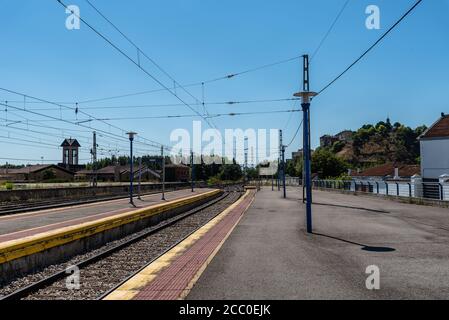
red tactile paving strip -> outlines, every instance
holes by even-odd
[[[58,229],[77,225],[88,222],[94,221],[116,215],[128,212],[131,210],[137,210],[156,205],[164,201],[158,200],[147,204],[148,205],[141,205],[134,208],[130,207],[93,215],[87,217],[79,218],[53,224],[47,226],[43,226],[27,230],[20,231],[16,232],[10,234],[0,235],[0,243],[15,240]],[[182,191],[177,194],[172,194],[168,200],[168,201],[172,201],[180,199],[192,194],[187,192]],[[154,197],[160,197],[160,195],[154,195]],[[24,217],[29,219],[29,216]],[[101,203],[97,204],[101,206]],[[73,207],[69,208],[73,210]],[[149,196],[152,197],[153,195]]]
[[[151,283],[140,289],[139,293],[132,300],[175,300],[179,299],[192,280],[197,274],[202,266],[206,263],[208,259],[236,224],[252,202],[254,191],[250,191],[253,193],[249,196],[224,217],[220,222],[211,229],[201,238],[197,241],[165,269],[161,271]]]

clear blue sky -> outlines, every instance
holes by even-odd
[[[230,0],[226,1],[182,0],[138,0],[120,1],[90,0],[148,54],[180,82],[185,84],[203,81],[314,51],[345,0],[281,0]],[[408,18],[359,64],[312,103],[312,123],[313,145],[318,145],[321,134],[333,134],[345,129],[356,129],[366,123],[375,123],[387,117],[413,127],[432,124],[443,111],[449,112],[447,92],[449,87],[449,0],[425,0]],[[74,102],[160,88],[157,84],[114,50],[83,24],[81,30],[69,31],[65,28],[66,13],[56,0],[39,1],[29,0],[21,1],[3,0],[0,12],[0,37],[2,41],[0,52],[0,87],[6,88],[55,101]],[[346,10],[311,65],[311,89],[317,91],[341,71],[372,43],[413,4],[415,0],[351,0]],[[289,98],[300,89],[302,64],[299,60],[205,86],[205,101],[253,100]],[[40,139],[57,147],[63,134],[78,137],[75,132],[52,131],[54,137],[0,127],[0,158],[60,159],[60,150],[19,145],[7,136],[33,141]],[[217,118],[213,120],[219,128],[285,128],[285,140],[290,141],[300,121],[300,114],[267,115]],[[147,138],[168,144],[170,132],[177,128],[192,128],[192,119],[154,119],[110,122],[125,129],[135,130]],[[88,111],[97,117],[148,116],[193,113],[187,108],[178,106],[167,108],[127,109],[105,109]],[[66,4],[77,4],[83,17],[134,56],[135,50],[82,0],[66,0]],[[166,92],[82,105],[86,107],[179,103]],[[293,109],[293,101],[229,106],[208,106],[209,113],[262,111]],[[365,8],[370,4],[377,4],[381,10],[381,30],[365,29]],[[145,61],[145,67],[169,86],[170,81]],[[24,99],[0,91],[0,101]],[[302,138],[299,134],[289,151],[300,148]],[[188,88],[194,96],[201,98],[201,87]],[[51,126],[69,128],[66,124],[58,122],[40,122]],[[100,144],[104,149],[112,148],[105,139],[100,138]],[[20,115],[34,120],[43,118],[16,111]],[[63,111],[66,119],[75,119],[74,112]],[[52,108],[34,104],[27,108]],[[58,111],[42,111],[59,117]],[[9,109],[8,119],[17,119]],[[80,139],[87,152],[87,140]],[[0,118],[5,119],[5,111],[0,111]],[[186,101],[193,102],[187,95],[182,95]],[[93,127],[107,128],[94,122]],[[82,158],[87,159],[90,155],[83,153]],[[46,129],[34,127],[36,132]],[[78,135],[89,136],[87,131]],[[122,142],[118,148],[125,149]]]

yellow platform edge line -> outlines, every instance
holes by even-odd
[[[253,197],[247,207],[243,210],[242,214],[223,239],[217,247],[212,253],[206,261],[201,267],[178,299],[178,300],[182,300],[186,299],[186,298],[200,278],[206,269],[218,253],[224,244],[233,232],[234,230],[240,222],[246,212],[252,205],[256,197]],[[250,190],[246,191],[251,194]]]
[[[130,223],[156,215],[166,211],[174,209],[206,199],[213,197],[223,192],[217,189],[185,198],[174,200],[167,203],[162,203],[146,208],[140,209],[119,214],[105,218],[72,226],[62,228],[20,239],[5,242],[0,244],[0,264],[24,257],[30,255],[55,247],[75,241],[108,230]]]
[[[227,208],[215,218],[192,234],[178,245],[170,250],[141,271],[103,299],[104,300],[110,300],[114,301],[119,300],[132,300],[140,291],[140,289],[146,286],[154,280],[158,274],[172,263],[178,256],[182,254],[229,214],[234,209],[248,197],[253,193],[249,189],[239,200]],[[202,273],[213,258],[230,235],[243,216],[243,214],[214,252],[208,259],[194,278],[189,284],[187,288],[193,287],[194,283],[198,280]],[[254,198],[245,210],[246,211],[251,205]],[[187,295],[190,289],[188,291],[185,295]]]

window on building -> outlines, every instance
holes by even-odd
[[[70,163],[69,162],[69,151],[70,150],[66,149],[64,151],[64,164]]]
[[[78,164],[78,150],[74,149],[72,152],[72,157],[73,161],[72,163],[76,165]]]

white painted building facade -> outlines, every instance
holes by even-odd
[[[442,117],[434,124],[420,137],[421,159],[421,174],[424,179],[433,179],[438,180],[445,175],[449,175],[449,115],[442,114]]]

